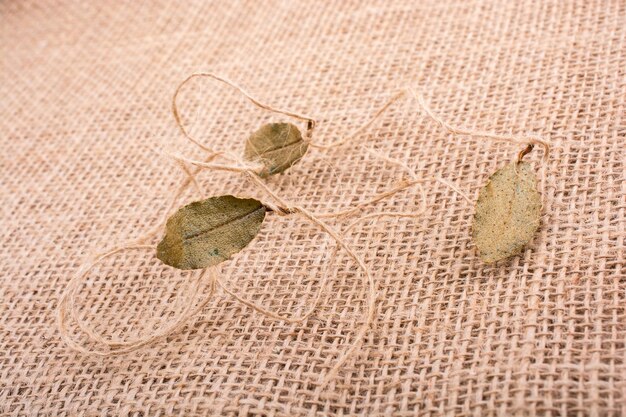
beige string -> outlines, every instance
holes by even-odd
[[[280,215],[299,214],[330,235],[337,244],[331,260],[341,246],[363,271],[368,288],[366,319],[356,335],[353,342],[338,360],[323,380],[323,386],[334,378],[343,364],[358,349],[374,319],[376,295],[374,282],[370,271],[360,257],[344,241],[342,236],[320,219],[324,218],[348,216],[356,213],[368,205],[380,201],[416,184],[423,183],[405,163],[370,150],[375,156],[399,166],[410,174],[411,180],[402,182],[395,187],[351,208],[340,211],[315,215],[302,207],[289,205],[267,186],[257,174],[262,167],[258,164],[243,163],[238,157],[225,152],[217,152],[202,144],[191,136],[184,127],[177,106],[177,97],[183,86],[193,78],[206,77],[220,81],[234,88],[258,107],[306,121],[309,142],[312,147],[327,150],[347,143],[366,129],[376,120],[396,101],[408,92],[416,99],[427,115],[450,133],[477,136],[516,143],[538,144],[544,147],[544,159],[549,156],[549,144],[539,138],[495,134],[490,132],[474,131],[449,125],[430,110],[421,96],[410,88],[398,92],[380,108],[370,120],[355,130],[345,138],[327,145],[315,144],[309,140],[317,121],[308,116],[270,106],[259,101],[236,84],[223,77],[210,73],[196,73],[186,78],[177,88],[172,100],[173,115],[180,130],[187,139],[211,155],[204,161],[197,161],[174,154],[166,154],[178,162],[187,176],[165,213],[164,220],[153,229],[133,243],[114,248],[97,256],[95,260],[79,271],[70,282],[59,302],[58,321],[62,339],[72,348],[83,353],[101,356],[130,352],[167,337],[181,328],[211,300],[216,284],[240,302],[269,317],[292,323],[302,322],[312,314],[318,305],[328,278],[324,273],[312,307],[301,316],[296,318],[278,314],[262,308],[231,291],[217,278],[215,268],[207,268],[193,284],[192,290],[185,301],[183,310],[174,322],[149,336],[128,341],[108,340],[101,334],[92,329],[81,320],[76,309],[76,295],[81,281],[91,269],[108,257],[126,250],[152,248],[154,246],[138,244],[155,235],[166,220],[169,213],[186,187],[192,183],[202,196],[202,191],[192,171],[188,169],[186,163],[200,168],[242,173],[275,202],[267,204],[268,208]],[[109,350],[87,349],[72,339],[67,328],[68,308],[71,317],[89,339],[107,346]],[[426,210],[425,193],[421,185],[422,207],[418,212],[381,212],[363,216],[347,226],[346,233],[362,221],[388,217],[417,217]],[[201,280],[207,272],[210,276],[210,293],[193,309],[193,301],[199,290]],[[470,202],[469,198],[453,185],[442,179],[437,180],[450,187]],[[219,164],[211,161],[220,155],[235,164]]]

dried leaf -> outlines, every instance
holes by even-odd
[[[525,162],[515,162],[496,171],[490,178],[486,186],[481,189],[476,206],[472,231],[475,244],[483,261],[487,263],[492,263],[520,253],[525,245],[532,239],[539,226],[541,206],[541,200],[540,195],[536,188],[536,177],[530,165]]]
[[[181,208],[168,219],[166,226],[166,234],[157,247],[157,258],[166,264],[179,269],[199,269],[218,264],[226,260],[249,244],[259,231],[265,216],[266,208],[262,203],[254,199],[242,199],[229,195],[225,195],[191,203]]]
[[[264,125],[250,136],[247,141],[244,152],[244,158],[249,161],[260,162],[264,165],[265,169],[259,175],[264,177],[285,171],[301,159],[307,151],[308,147],[308,143],[303,140],[300,130],[294,125],[290,123],[270,123]]]

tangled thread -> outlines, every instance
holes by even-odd
[[[364,124],[354,130],[344,138],[327,144],[317,143],[312,140],[317,121],[310,116],[274,107],[260,101],[238,85],[224,77],[211,73],[197,73],[189,76],[177,87],[172,100],[172,112],[178,127],[184,137],[207,154],[203,160],[195,160],[176,154],[166,152],[167,156],[176,161],[186,175],[166,207],[163,217],[142,237],[99,253],[87,264],[82,265],[70,281],[60,299],[57,312],[57,321],[61,337],[69,347],[83,354],[104,357],[131,352],[164,339],[180,330],[210,302],[217,286],[243,304],[267,317],[291,323],[302,323],[312,315],[319,305],[323,291],[329,279],[328,273],[322,276],[311,306],[304,314],[295,317],[270,311],[239,295],[227,287],[220,278],[218,266],[208,267],[190,283],[190,290],[183,295],[183,308],[175,319],[150,335],[125,341],[110,338],[95,330],[79,317],[76,300],[81,285],[87,274],[97,265],[110,256],[132,250],[155,249],[154,245],[145,243],[159,233],[184,192],[192,184],[200,195],[204,194],[196,178],[196,174],[203,169],[238,173],[269,198],[262,203],[271,211],[281,216],[299,215],[330,236],[336,244],[329,263],[334,259],[339,249],[343,249],[358,266],[362,272],[367,289],[366,315],[352,342],[320,382],[323,387],[336,376],[343,365],[360,347],[375,318],[376,289],[372,274],[364,261],[344,240],[344,235],[364,221],[372,221],[386,217],[413,218],[420,216],[426,211],[426,199],[423,181],[403,162],[369,148],[363,148],[376,158],[401,168],[408,177],[392,188],[375,196],[371,199],[344,210],[316,214],[301,206],[292,204],[281,197],[265,183],[259,174],[263,168],[261,164],[245,161],[231,153],[210,148],[191,136],[184,126],[178,108],[177,101],[180,91],[187,83],[196,78],[209,78],[223,83],[235,89],[258,108],[306,122],[307,128],[304,138],[310,147],[325,151],[348,144],[354,144],[357,137],[376,121],[392,104],[407,96],[414,99],[429,118],[450,134],[483,137],[492,140],[528,145],[528,149],[519,154],[520,160],[536,144],[544,148],[543,161],[548,159],[550,147],[547,141],[535,136],[524,137],[472,130],[450,125],[431,110],[419,93],[409,87],[401,90],[395,94]],[[323,219],[346,217],[357,214],[364,208],[416,185],[420,186],[421,208],[414,212],[383,211],[362,216],[352,222],[340,233],[328,225]],[[101,344],[106,349],[88,348],[78,342],[70,335],[69,326],[70,319],[74,321],[89,341]],[[455,186],[443,178],[436,178],[437,181],[452,189],[470,203],[470,198]],[[209,291],[195,306],[194,301],[201,290],[201,283],[208,279]],[[542,171],[541,187],[544,188],[544,176]],[[195,170],[190,170],[189,165],[196,166]]]

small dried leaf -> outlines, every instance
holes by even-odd
[[[166,234],[157,247],[157,258],[166,264],[179,269],[201,269],[220,263],[226,260],[249,244],[259,231],[265,216],[266,208],[262,203],[254,199],[242,199],[229,195],[225,195],[191,203],[181,208],[168,219],[166,226]]]
[[[532,239],[539,226],[540,221],[541,201],[540,195],[536,188],[536,177],[530,165],[525,162],[515,162],[498,170],[491,176],[487,185],[481,189],[476,206],[472,231],[474,241],[482,260],[487,263],[492,263],[520,253],[525,245]]]
[[[264,125],[250,136],[247,141],[244,152],[244,158],[249,161],[258,162],[262,163],[265,168],[259,175],[264,177],[285,171],[301,159],[307,151],[308,147],[308,143],[303,140],[300,130],[294,125],[290,123],[270,123]]]

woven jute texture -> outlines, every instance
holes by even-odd
[[[125,2],[1,1],[0,160],[0,413],[9,416],[305,415],[616,416],[626,414],[626,278],[624,270],[626,223],[626,3],[619,1],[378,1],[367,2],[229,1],[201,2]],[[105,358],[75,353],[60,340],[55,311],[64,288],[81,266],[102,249],[138,236],[155,225],[183,175],[178,166],[154,150],[174,150],[199,160],[205,156],[181,137],[171,113],[171,95],[186,75],[209,70],[233,79],[266,103],[312,115],[319,121],[313,140],[323,144],[342,138],[365,121],[398,90],[409,85],[420,90],[434,112],[453,125],[508,134],[538,134],[552,143],[552,153],[544,166],[537,148],[526,158],[538,172],[545,167],[544,207],[539,233],[522,255],[489,267],[480,261],[470,239],[473,205],[438,179],[448,181],[474,201],[491,172],[514,159],[523,146],[446,133],[409,97],[400,100],[353,141],[407,163],[425,183],[427,212],[415,219],[389,218],[361,224],[344,237],[371,269],[377,285],[376,321],[360,347],[326,388],[319,384],[351,342],[365,318],[367,287],[355,262],[341,249],[333,259],[334,240],[300,217],[271,215],[251,245],[222,266],[221,277],[236,293],[276,312],[299,315],[310,305],[324,275],[330,277],[317,311],[301,325],[265,318],[222,291],[176,335],[132,353]],[[87,275],[77,296],[80,318],[110,339],[129,340],[153,332],[179,315],[192,273],[165,267],[150,250],[133,250],[110,257]],[[329,151],[312,150],[287,173],[266,180],[284,198],[318,213],[349,207],[395,185],[405,173],[361,147],[351,145]],[[193,135],[209,146],[242,154],[245,138],[266,121],[296,121],[259,110],[226,85],[199,78],[184,88],[180,96],[181,116]],[[206,195],[255,192],[238,174],[203,172],[198,179]],[[359,213],[419,210],[419,188],[410,188]],[[335,230],[344,230],[354,217],[329,221]],[[179,204],[200,198],[191,187]],[[78,341],[86,341],[74,324],[70,332]]]

